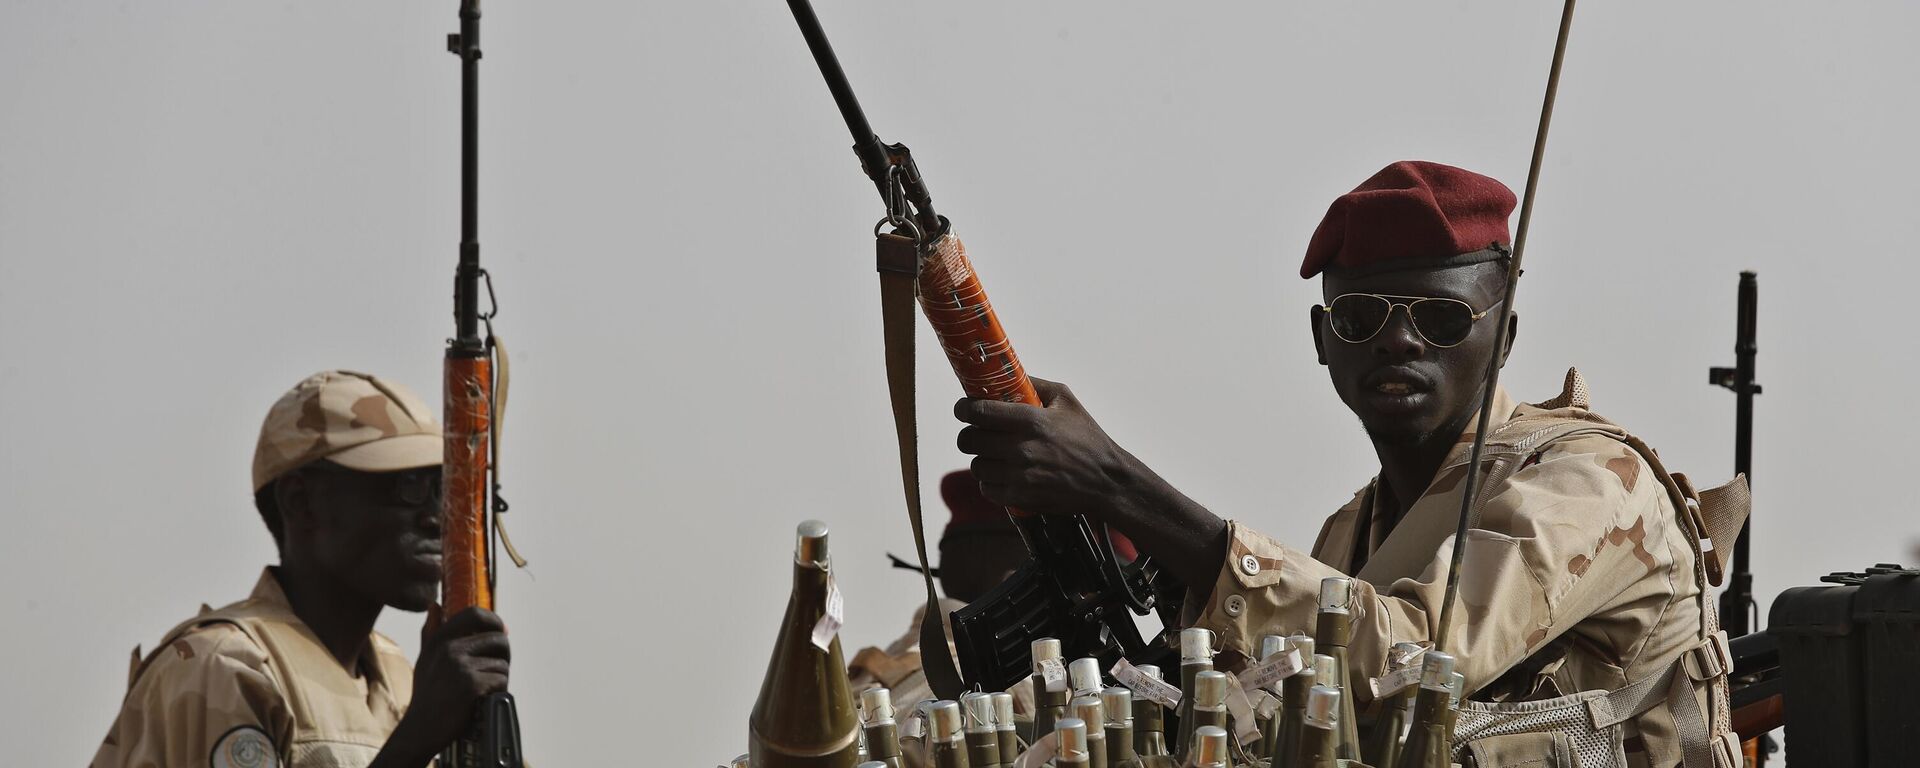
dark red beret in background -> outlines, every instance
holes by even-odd
[[[980,492],[978,483],[970,470],[956,470],[942,477],[940,488],[942,498],[951,512],[951,517],[941,538],[957,533],[976,532],[1014,532],[1014,528],[1004,507],[990,501]],[[1137,551],[1131,541],[1117,531],[1109,531],[1115,551],[1124,561],[1137,558]]]
[[[1489,248],[1495,244],[1504,248],[1510,244],[1508,219],[1517,204],[1513,191],[1495,179],[1452,166],[1422,161],[1397,161],[1334,201],[1311,239],[1300,272],[1304,279],[1325,272],[1361,274],[1389,267],[1468,264],[1499,258],[1503,253]]]

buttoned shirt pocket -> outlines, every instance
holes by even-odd
[[[1479,740],[1468,745],[1469,764],[1478,768],[1579,768],[1569,739],[1565,733],[1555,731],[1506,734]]]

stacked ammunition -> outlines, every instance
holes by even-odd
[[[748,758],[753,768],[853,768],[856,764],[860,729],[837,631],[823,642],[815,641],[825,627],[837,629],[838,616],[830,616],[830,592],[834,591],[828,548],[828,528],[823,522],[809,520],[799,525],[793,564],[793,578],[787,611],[781,623],[769,664],[749,721]]]
[[[1035,707],[1031,718],[1017,718],[1011,692],[968,692],[958,700],[923,701],[908,712],[896,712],[891,691],[881,687],[852,694],[837,635],[838,619],[825,525],[811,520],[798,528],[790,599],[749,724],[749,752],[732,760],[731,768],[1328,768],[1452,768],[1452,723],[1465,686],[1452,657],[1417,644],[1399,643],[1389,652],[1387,674],[1373,681],[1368,694],[1376,700],[1367,729],[1359,722],[1347,647],[1351,634],[1352,581],[1341,577],[1323,581],[1313,635],[1264,636],[1256,660],[1237,677],[1214,668],[1214,635],[1191,627],[1178,634],[1181,664],[1178,690],[1167,684],[1157,666],[1116,664],[1109,679],[1096,658],[1064,661],[1057,638],[1032,642]]]
[[[1181,631],[1179,638],[1181,657],[1181,686],[1182,696],[1176,713],[1178,730],[1173,745],[1175,757],[1184,759],[1188,756],[1194,736],[1195,722],[1193,711],[1199,677],[1203,672],[1213,672],[1213,644],[1214,634],[1209,630],[1198,628],[1186,628]]]

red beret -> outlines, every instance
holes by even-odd
[[[942,478],[940,489],[942,498],[951,512],[951,518],[942,535],[943,539],[957,532],[1015,532],[1004,507],[990,501],[980,492],[978,483],[970,470],[958,470],[949,473]],[[1131,541],[1117,531],[1109,531],[1116,554],[1124,560],[1131,561],[1137,557],[1137,551]]]
[[[1446,266],[1491,260],[1504,254],[1491,246],[1505,247],[1510,243],[1508,219],[1517,204],[1513,192],[1495,179],[1451,166],[1422,161],[1402,161],[1391,164],[1333,202],[1309,243],[1300,276],[1308,279],[1324,271],[1363,273],[1395,264]]]
[[[1013,532],[1013,526],[1004,507],[990,501],[980,492],[978,484],[970,470],[956,470],[944,476],[940,486],[941,496],[952,515],[945,529],[949,535],[957,530],[987,530]]]

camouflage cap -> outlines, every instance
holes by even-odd
[[[441,429],[428,406],[404,386],[367,374],[341,370],[319,372],[298,383],[272,406],[262,426],[253,460],[252,477],[255,491],[289,471],[323,458],[356,470],[382,472],[440,465],[443,451]]]

